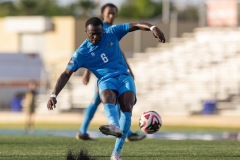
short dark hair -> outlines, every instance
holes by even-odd
[[[117,6],[111,3],[107,3],[101,7],[101,13],[102,15],[106,7],[116,8],[116,9],[118,13],[118,9]]]
[[[99,25],[103,26],[103,24],[102,20],[97,17],[93,17],[89,19],[88,19],[85,24],[85,28],[89,27],[88,26],[88,25],[99,26]]]

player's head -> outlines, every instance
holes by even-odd
[[[93,18],[88,19],[85,24],[85,31],[87,35],[87,37],[91,43],[96,44],[100,42],[102,38],[103,27],[103,23],[102,20],[96,17],[91,17]]]
[[[115,5],[111,3],[108,3],[104,5],[101,7],[101,13],[103,21],[105,21],[107,24],[112,25],[116,16],[117,16],[118,10],[118,9]]]

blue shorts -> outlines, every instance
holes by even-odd
[[[113,90],[116,92],[118,97],[125,92],[130,91],[134,92],[135,96],[136,94],[136,90],[134,81],[131,75],[127,74],[122,74],[115,77],[111,78],[109,78],[99,82],[98,86],[99,90],[99,94],[100,96],[103,91],[108,89]]]

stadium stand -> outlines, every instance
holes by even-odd
[[[135,81],[138,89],[138,100],[137,107],[134,109],[141,111],[147,108],[149,110],[158,110],[163,113],[182,114],[201,113],[203,108],[203,101],[212,100],[217,102],[219,111],[221,108],[230,109],[239,109],[235,102],[239,102],[240,80],[239,72],[240,66],[240,48],[239,44],[240,36],[240,28],[198,28],[192,33],[184,34],[182,38],[172,38],[168,45],[162,44],[155,48],[149,48],[146,50],[146,54],[139,53],[134,55],[135,56],[131,61],[130,65],[134,66],[133,69],[136,77]],[[226,105],[232,106],[226,108]],[[221,103],[225,101],[225,105]],[[230,96],[233,99],[229,100]]]

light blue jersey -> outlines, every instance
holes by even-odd
[[[76,50],[67,66],[67,70],[68,69],[75,72],[76,71],[81,67],[86,68],[92,72],[98,79],[98,83],[108,78],[114,77],[119,75],[122,74],[129,74],[127,66],[120,49],[119,42],[123,36],[124,36],[129,32],[130,25],[129,23],[125,24],[114,25],[103,30],[102,40],[97,44],[93,44],[87,39],[83,42],[81,46]]]

